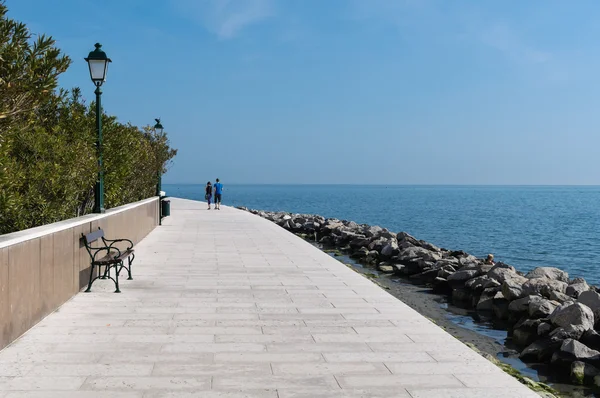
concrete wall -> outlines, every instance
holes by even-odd
[[[108,239],[129,238],[136,244],[158,225],[158,196],[110,210],[103,214],[94,214],[10,234],[0,235],[0,350],[41,320],[78,292],[86,285],[90,274],[90,258],[81,240],[81,233],[86,234],[100,227],[104,230]]]

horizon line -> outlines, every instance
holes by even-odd
[[[463,184],[441,183],[358,183],[275,183],[266,183],[246,182],[242,183],[238,182],[230,182],[229,185],[250,185],[273,186],[421,186],[425,187],[440,186],[469,187],[600,187],[600,184],[471,184],[467,183]],[[204,186],[204,183],[195,183],[189,182],[185,183],[175,182],[163,182],[163,185],[197,185]]]

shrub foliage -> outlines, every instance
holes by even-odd
[[[41,35],[35,38],[23,23],[8,18],[6,4],[0,0],[0,234],[12,232],[82,215],[91,212],[94,200],[94,190],[98,169],[97,162],[95,120],[96,116],[94,104],[85,104],[78,88],[67,90],[58,88],[58,76],[69,68],[71,60],[58,49],[52,37]],[[164,173],[176,153],[170,146],[166,133],[158,133],[148,126],[141,128],[119,122],[116,117],[102,114],[105,187],[105,207],[110,208],[143,199],[155,195],[159,173]]]

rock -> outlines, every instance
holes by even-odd
[[[531,279],[524,283],[522,287],[522,295],[532,295],[537,294],[549,297],[551,291],[557,291],[563,293],[565,293],[567,287],[567,283],[556,280],[545,278],[540,277]]]
[[[417,239],[405,232],[399,232],[396,236],[396,238],[399,243],[401,242],[405,242],[409,243],[414,246],[419,246],[419,243]]]
[[[448,277],[448,281],[466,281],[475,277],[479,274],[479,271],[474,269],[471,269],[467,270],[460,270],[454,273]]]
[[[476,257],[474,256],[469,254],[465,254],[465,255],[459,257],[459,264],[463,266],[467,266],[473,264],[477,264],[481,261]]]
[[[414,275],[410,276],[410,278],[415,279],[419,279],[425,282],[429,282],[436,278],[438,275],[439,271],[436,269],[429,268],[431,269],[425,269],[424,271]]]
[[[590,308],[595,315],[595,319],[600,320],[600,294],[596,292],[589,290],[591,291],[585,291],[581,293],[577,299],[578,302],[583,304]]]
[[[575,361],[581,361],[589,363],[598,363],[600,360],[600,352],[589,348],[583,344],[573,339],[566,339],[562,344],[559,351],[555,352],[552,357],[551,362],[553,365],[562,366],[569,365]]]
[[[350,257],[359,259],[366,258],[366,257],[369,253],[369,251],[366,247],[362,247],[356,252],[351,255],[350,256]]]
[[[442,278],[447,278],[455,272],[457,271],[452,267],[450,266],[443,266],[439,271],[438,276]]]
[[[378,268],[381,272],[388,273],[392,273],[395,271],[395,267],[386,263],[380,263],[378,267]]]
[[[508,310],[509,302],[504,296],[502,292],[497,292],[493,298],[492,309],[497,319],[509,319],[509,312]]]
[[[579,295],[584,292],[590,290],[590,288],[588,284],[584,281],[584,282],[570,284],[567,288],[566,291],[566,295],[567,295],[574,298],[578,298]]]
[[[441,250],[440,248],[428,242],[421,240],[419,241],[418,242],[419,246],[425,249],[435,252],[440,252]]]
[[[365,261],[369,263],[373,263],[377,261],[379,257],[379,252],[376,251],[376,250],[372,250],[368,252],[366,256]]]
[[[451,292],[451,289],[449,284],[446,279],[440,277],[436,277],[432,282],[433,287],[433,291],[437,293],[442,293],[447,294]]]
[[[543,278],[560,281],[566,283],[570,282],[569,281],[568,273],[557,268],[553,267],[538,267],[528,273],[526,277],[530,279]]]
[[[551,300],[541,299],[543,300],[539,300],[531,301],[528,307],[528,312],[531,318],[544,318],[549,316],[561,303],[549,301]]]
[[[535,301],[539,301],[543,300],[542,297],[533,295],[534,296],[527,296],[523,298],[511,301],[508,308],[510,312],[524,312],[528,311],[530,304]]]
[[[589,307],[578,302],[576,303],[565,303],[559,306],[549,317],[550,321],[555,325],[566,328],[570,326],[581,326],[584,331],[593,328],[594,324],[594,315]]]
[[[515,268],[509,265],[499,262],[488,271],[487,275],[491,278],[496,280],[501,283],[508,279],[512,279],[519,275],[516,272]]]
[[[491,311],[493,308],[493,300],[496,293],[493,289],[485,289],[482,293],[478,302],[475,308],[479,311]]]
[[[552,330],[553,328],[552,324],[547,322],[543,322],[538,325],[538,327],[537,332],[538,336],[545,336],[549,334]]]
[[[292,218],[289,214],[285,214],[282,218],[283,220],[288,221],[286,220],[291,220]]]
[[[505,279],[502,283],[502,291],[504,295],[507,299],[511,301],[523,296],[522,295],[522,290],[523,292],[522,286],[527,280],[526,278],[516,275],[514,277],[509,279]]]
[[[549,339],[542,339],[533,342],[524,349],[519,356],[520,359],[524,361],[543,362],[550,360],[554,352],[560,347],[560,343],[553,342]]]
[[[452,300],[455,302],[461,302],[463,303],[471,301],[472,296],[470,292],[468,290],[464,289],[453,289],[452,292]]]
[[[561,303],[561,304],[567,302],[572,302],[574,301],[572,297],[566,295],[566,294],[558,292],[553,290],[554,291],[550,291],[549,296],[550,299]]]
[[[584,362],[580,361],[576,361],[571,364],[571,370],[570,375],[572,383],[577,385],[592,384],[595,377],[600,376],[600,370],[593,366]]]
[[[600,334],[596,331],[592,329],[589,329],[583,333],[579,340],[584,344],[590,348],[596,350],[600,351]]]
[[[409,248],[402,250],[398,256],[400,262],[412,261],[416,259],[421,259],[425,261],[431,261],[435,262],[441,259],[441,254],[429,251],[420,247],[409,247]]]
[[[537,331],[530,330],[529,328],[521,328],[513,330],[512,338],[514,343],[518,346],[528,346],[534,342],[537,338]]]
[[[396,241],[394,240],[393,240],[381,249],[381,253],[382,257],[387,258],[389,258],[399,253],[399,249]]]
[[[357,237],[349,242],[350,247],[354,249],[364,247],[368,247],[372,241],[368,238],[364,237]]]
[[[366,226],[362,231],[362,232],[366,237],[371,238],[378,238],[383,230],[381,227],[377,226]]]
[[[580,326],[570,326],[566,327],[561,327],[557,328],[550,332],[549,336],[552,341],[559,342],[569,339],[579,340],[584,332],[583,328]]]

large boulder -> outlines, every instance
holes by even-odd
[[[479,271],[475,269],[469,269],[467,270],[460,270],[447,277],[448,282],[449,281],[455,281],[459,282],[466,281],[470,279],[474,278],[479,275]]]
[[[514,278],[506,279],[502,283],[502,290],[504,297],[511,301],[523,296],[523,284],[528,280],[524,277],[515,274]]]
[[[512,339],[515,344],[520,347],[524,347],[528,346],[538,339],[537,330],[538,326],[542,321],[539,319],[532,319],[522,318],[515,326],[514,330],[512,332]]]
[[[405,232],[399,232],[396,236],[397,241],[400,243],[408,243],[413,246],[419,246],[419,241],[415,238],[409,234]]]
[[[418,241],[419,246],[428,250],[435,252],[440,252],[441,250],[440,248],[428,242],[421,240]]]
[[[510,302],[509,307],[508,306],[509,311],[517,313],[529,311],[528,310],[532,302],[540,302],[544,299],[540,296],[532,295],[528,296]]]
[[[551,340],[557,342],[561,342],[568,339],[579,340],[585,332],[582,326],[574,326],[573,325],[566,327],[559,327],[550,332],[549,336]]]
[[[592,329],[589,329],[583,333],[579,340],[584,344],[592,349],[600,351],[600,334],[596,331]]]
[[[551,359],[554,352],[560,347],[560,343],[556,343],[547,338],[545,339],[537,340],[532,343],[528,346],[520,353],[519,358],[524,361],[529,362],[545,362]]]
[[[522,287],[522,295],[532,295],[536,294],[546,296],[544,297],[549,297],[552,291],[557,291],[563,293],[565,293],[567,287],[567,283],[560,281],[552,279],[544,278],[540,277],[531,279],[524,283]]]
[[[562,344],[559,351],[555,352],[552,357],[551,362],[553,365],[562,366],[568,365],[569,367],[573,361],[581,361],[592,364],[599,363],[600,359],[600,351],[593,350],[581,343],[573,339],[566,339]]]
[[[527,278],[532,279],[541,278],[545,278],[553,280],[557,280],[563,282],[568,283],[569,281],[568,273],[557,268],[553,267],[538,267],[531,271],[526,275]]]
[[[483,291],[476,305],[476,309],[479,311],[489,311],[493,310],[493,301],[496,294],[497,293],[494,288],[488,288]]]
[[[561,305],[550,315],[549,319],[554,325],[566,328],[570,326],[580,327],[585,331],[594,327],[594,315],[591,309],[585,305],[578,302],[576,303],[565,303]]]
[[[507,264],[499,262],[490,269],[487,274],[490,278],[494,279],[501,283],[508,279],[512,279],[517,276],[519,276],[516,271],[515,268]]]
[[[555,291],[550,291],[548,297],[550,299],[561,303],[570,302],[574,302],[573,298],[563,293]]]
[[[496,318],[505,320],[509,318],[509,313],[508,308],[509,304],[509,300],[506,299],[501,291],[498,291],[493,298],[492,309],[496,317]]]
[[[591,384],[596,376],[600,376],[600,370],[592,365],[581,361],[576,361],[571,364],[571,370],[570,374],[572,383],[578,385]]]
[[[385,258],[390,258],[395,255],[399,254],[399,250],[397,242],[394,240],[392,240],[381,249],[381,256]]]
[[[576,283],[572,283],[567,287],[566,291],[566,295],[567,295],[574,298],[578,298],[580,294],[586,291],[590,290],[590,288],[588,284],[584,280],[583,282],[579,281]]]
[[[376,239],[369,242],[368,249],[371,250],[381,251],[383,248],[389,244],[392,244],[393,241],[390,239],[380,237]],[[396,245],[397,247],[397,242]]]
[[[560,305],[560,303],[551,301],[549,300],[543,299],[539,300],[531,301],[528,307],[528,312],[530,317],[535,318],[545,318],[552,314],[555,309]]]
[[[384,229],[378,226],[365,226],[362,230],[362,232],[366,237],[371,238],[378,238]]]
[[[469,280],[465,283],[465,287],[470,289],[478,293],[482,292],[485,288],[494,287],[498,287],[500,283],[495,280],[490,278],[486,274]]]
[[[429,261],[436,262],[442,258],[441,253],[436,253],[420,247],[410,247],[401,251],[398,256],[398,261],[403,262],[411,262],[416,260],[421,259],[425,261]]]
[[[578,302],[583,304],[591,309],[595,316],[595,320],[600,320],[600,294],[594,291],[588,290],[590,291],[585,291],[581,293],[577,299]]]
[[[469,290],[465,289],[453,289],[452,292],[452,300],[455,304],[456,302],[463,303],[470,302],[472,299],[472,294]]]

